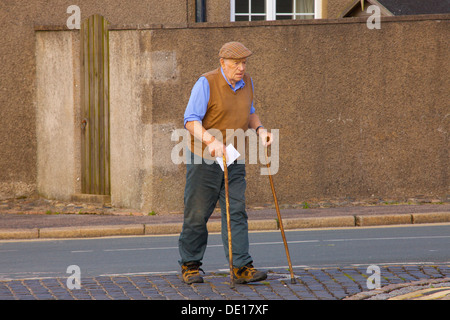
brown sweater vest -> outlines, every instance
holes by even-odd
[[[220,67],[203,75],[208,81],[210,89],[210,98],[207,106],[207,110],[202,122],[204,128],[217,139],[223,142],[223,138],[226,138],[226,146],[228,146],[231,142],[241,155],[240,159],[244,158],[245,146],[241,143],[236,143],[238,139],[234,139],[234,135],[230,136],[226,136],[226,130],[231,129],[235,130],[242,129],[241,133],[247,131],[251,106],[253,99],[253,90],[250,76],[245,74],[243,79],[246,85],[235,92],[231,88],[223,76]],[[203,152],[207,145],[199,141],[191,135],[191,151],[198,155],[208,159],[212,159],[208,151]],[[217,132],[216,130],[220,131],[221,135]]]

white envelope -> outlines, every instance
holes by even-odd
[[[227,163],[227,167],[232,163],[238,158],[239,158],[240,154],[234,147],[232,144],[230,144],[226,147]],[[216,157],[216,160],[220,166],[222,170],[224,170],[223,165],[223,158],[221,157]]]

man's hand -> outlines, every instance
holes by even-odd
[[[268,132],[265,128],[261,128],[258,130],[258,134],[260,138],[262,141],[263,146],[270,146],[273,141],[272,133]]]
[[[224,153],[225,155],[226,153],[226,148],[224,144],[219,141],[215,139],[213,141],[207,144],[208,150],[209,153],[214,157],[222,157]]]

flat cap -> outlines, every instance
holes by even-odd
[[[252,53],[249,49],[245,47],[242,43],[238,42],[229,42],[224,44],[221,48],[219,52],[219,56],[220,58],[229,59],[241,59],[249,57]]]

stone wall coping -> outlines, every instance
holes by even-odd
[[[262,26],[289,26],[312,25],[345,24],[366,23],[367,18],[363,17],[353,17],[349,18],[329,19],[292,20],[259,21],[219,22],[193,23],[161,24],[137,24],[133,25],[127,24],[110,24],[109,30],[144,30],[167,29],[192,29],[225,28],[261,27]],[[431,21],[450,20],[450,14],[428,14],[424,15],[417,15],[397,16],[381,17],[381,22],[401,22],[424,21]],[[35,31],[79,31],[76,29],[68,29],[66,25],[47,25],[37,24],[33,26]]]

